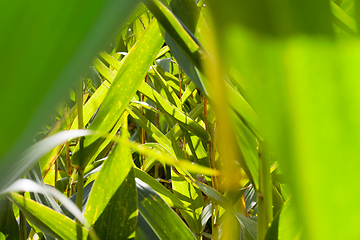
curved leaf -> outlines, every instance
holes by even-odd
[[[143,217],[146,222],[157,236],[160,239],[175,239],[184,240],[195,239],[195,237],[184,223],[168,205],[162,200],[160,196],[145,183],[138,179],[136,179],[136,183],[138,194],[138,203],[139,211]]]
[[[11,202],[5,197],[1,197],[3,198],[0,198],[0,233],[3,233],[6,238],[7,239],[11,240],[15,240],[19,239],[20,235],[19,228],[18,224],[15,218]]]
[[[24,175],[29,168],[40,158],[52,149],[57,146],[71,139],[80,137],[92,134],[93,132],[89,130],[70,130],[58,133],[46,138],[38,142],[25,151],[21,158],[17,159],[16,158],[16,162],[10,162],[4,167],[0,167],[0,192],[4,189],[17,179]]]
[[[67,240],[78,240],[77,233],[78,230],[81,230],[82,238],[80,239],[87,239],[88,231],[77,223],[65,216],[56,212],[55,211],[32,200],[27,199],[20,195],[15,193],[9,193],[9,197],[12,202],[14,202],[25,215],[29,221],[30,221],[45,233],[57,238]]]

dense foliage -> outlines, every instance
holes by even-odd
[[[360,10],[353,0],[315,0],[274,2],[269,0],[248,1],[238,0],[219,1],[213,0],[105,0],[87,2],[61,1],[21,3],[11,2],[1,3],[0,14],[8,19],[0,25],[5,37],[0,39],[2,76],[0,154],[0,239],[281,239],[325,239],[360,238],[360,232],[356,226],[360,212],[357,170],[360,165],[357,152],[360,133],[358,119],[360,84],[357,63],[360,59],[357,23],[360,19],[356,13]],[[350,204],[351,210],[344,221],[344,214]],[[344,191],[347,199],[338,198]]]

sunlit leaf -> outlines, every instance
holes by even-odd
[[[119,118],[132,98],[139,86],[145,77],[147,71],[163,42],[156,19],[154,19],[146,31],[133,47],[127,56],[122,66],[123,71],[120,71],[114,80],[94,121],[91,125],[89,129],[94,129],[100,132],[107,132],[112,129],[113,126]],[[72,164],[77,167],[84,169],[91,157],[88,154],[81,159],[78,155],[74,154],[72,158]],[[84,147],[86,147],[97,141],[97,137],[85,138]]]
[[[50,235],[54,237],[66,240],[77,240],[77,233],[78,229],[82,235],[81,239],[87,239],[88,231],[84,228],[69,218],[61,214],[60,214],[49,208],[31,200],[27,199],[20,195],[15,193],[9,193],[10,200],[14,202],[24,213],[27,218],[35,225],[39,228],[45,233]]]
[[[172,193],[156,180],[146,173],[140,170],[141,169],[134,168],[135,176],[147,184],[162,197],[167,204],[168,204],[172,207],[181,208],[185,208],[184,204]]]
[[[106,238],[106,232],[111,233],[111,236],[119,234],[127,238],[135,229],[137,213],[136,212],[137,208],[136,204],[136,193],[134,181],[134,176],[131,157],[129,149],[125,144],[118,144],[105,162],[98,175],[92,188],[85,210],[85,217],[91,225],[95,224],[94,228],[102,236],[99,238]],[[123,132],[122,139],[127,140],[127,135],[125,129],[127,126],[124,121],[128,119],[125,117],[122,118],[123,126]],[[114,217],[110,214],[112,213],[117,216],[118,220],[116,221],[109,221]],[[123,227],[115,225],[120,223],[124,224]],[[127,205],[127,209],[123,207]]]

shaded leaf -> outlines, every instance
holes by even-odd
[[[171,207],[179,208],[184,209],[185,207],[183,203],[172,193],[156,180],[152,177],[140,169],[134,168],[135,176],[136,177],[147,184],[162,197],[167,204]]]
[[[182,239],[186,240],[191,239],[195,239],[195,237],[184,223],[168,205],[157,195],[155,191],[150,188],[147,184],[136,178],[136,183],[138,194],[138,203],[139,211],[143,217],[146,222],[157,236],[160,239]]]
[[[4,234],[4,240],[6,235],[6,239],[11,240],[18,240],[20,236],[19,227],[14,215],[12,204],[6,197],[0,197],[0,233]]]

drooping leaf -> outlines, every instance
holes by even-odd
[[[135,183],[134,178],[134,172],[131,170],[126,177],[123,182],[118,189],[107,203],[106,207],[96,221],[94,225],[94,229],[97,235],[101,239],[129,239],[135,235],[136,226],[138,215],[137,204],[137,196]]]
[[[168,205],[157,195],[155,191],[150,188],[147,184],[136,178],[136,182],[138,194],[138,203],[139,211],[143,217],[143,218],[160,240],[161,239],[177,239],[182,240],[195,239],[194,235],[193,235],[189,229],[184,223]]]
[[[62,213],[61,209],[55,201],[53,197],[48,194],[40,194],[36,192],[30,192],[31,199],[46,206],[51,208],[60,213]],[[26,175],[27,179],[31,180],[38,183],[40,185],[44,187],[46,185],[45,184],[42,177],[40,168],[39,164],[36,164]]]
[[[136,233],[136,240],[159,240],[159,238],[155,233],[151,227],[146,221],[140,212],[138,216],[137,228]]]
[[[13,192],[24,192],[28,191],[29,192],[38,193],[42,194],[46,196],[51,196],[55,198],[60,202],[61,202],[66,209],[74,216],[85,226],[88,226],[87,222],[80,211],[74,203],[66,197],[60,192],[52,187],[48,186],[41,185],[33,181],[26,179],[19,179],[13,183],[7,188],[4,190],[0,192],[0,196],[7,195],[5,194],[10,194]],[[48,209],[56,211],[46,206],[42,205]],[[62,212],[62,211],[54,207],[54,208],[60,212]],[[40,204],[38,203],[34,201],[35,203]]]
[[[95,181],[86,206],[85,213],[85,217],[94,228],[98,236],[102,239],[113,239],[117,236],[121,236],[121,238],[127,238],[133,234],[136,228],[137,212],[137,207],[136,203],[137,199],[132,161],[129,148],[123,144],[118,144],[104,163]],[[127,114],[122,117],[122,139],[127,140],[128,136],[127,131]]]
[[[162,197],[167,204],[172,207],[185,209],[185,207],[183,203],[172,193],[156,180],[146,173],[140,170],[141,169],[134,168],[135,176],[136,177],[147,184]]]
[[[139,110],[130,106],[128,108],[130,114],[137,123],[153,138],[163,147],[171,154],[174,155],[173,150],[171,146],[171,141],[155,126],[147,119],[145,118]]]
[[[112,129],[113,126],[122,114],[135,93],[138,87],[144,79],[149,67],[154,59],[163,42],[156,19],[154,19],[146,31],[133,47],[127,56],[118,74],[114,80],[94,121],[88,129],[93,129],[99,132],[105,133]],[[90,159],[90,154],[86,154],[81,160],[79,156],[75,154],[72,158],[72,164],[77,167],[84,169]],[[84,148],[95,142],[99,137],[95,137],[86,138],[84,142]]]
[[[75,105],[74,107],[64,114],[64,115],[60,120],[55,123],[47,133],[45,137],[50,136],[61,131],[69,130],[73,122],[77,115],[77,110]],[[54,148],[48,153],[39,160],[41,171],[41,172],[44,176],[49,170],[51,166],[60,153],[64,146],[64,144],[63,144]],[[88,94],[85,94],[83,100],[85,102],[87,98]]]
[[[27,199],[20,195],[15,193],[9,193],[9,199],[17,205],[21,211],[25,214],[26,218],[39,228],[45,233],[51,236],[62,239],[67,240],[77,240],[77,231],[82,234],[81,239],[87,239],[88,231],[77,223],[65,216],[57,212],[32,200]]]
[[[17,179],[24,175],[29,168],[35,164],[37,160],[47,153],[49,151],[55,147],[64,143],[64,142],[74,138],[80,137],[92,134],[92,131],[88,130],[70,130],[58,133],[46,138],[38,142],[25,151],[25,152],[20,158],[16,160],[16,163],[12,162],[8,162],[3,168],[0,168],[0,191],[4,189]]]
[[[196,22],[198,10],[194,2],[188,1],[184,4],[182,2],[182,9],[178,11],[185,10],[185,11],[191,9],[193,14],[191,18],[184,19],[184,14],[177,13],[180,15],[176,17],[174,13],[169,10],[164,4],[157,0],[154,0],[146,4],[147,6],[157,18],[163,27],[163,33],[166,41],[175,57],[185,72],[198,87],[202,92],[206,93],[204,86],[195,67],[200,67],[200,58],[203,57],[203,51],[198,51],[200,47],[196,39],[191,32],[194,31],[193,26]],[[179,19],[189,23],[186,27],[183,23],[179,21]],[[190,27],[190,30],[186,29]]]
[[[179,169],[172,168],[171,172],[172,182],[172,186],[175,197],[176,196],[181,200],[188,209],[184,210],[180,209],[180,212],[193,232],[197,234],[200,234],[202,230],[201,215],[204,202],[200,189],[196,187],[194,187],[193,183],[184,177],[185,172]],[[172,145],[175,153],[178,158],[185,158],[184,153],[179,147],[177,142],[172,137]]]
[[[201,138],[202,140],[207,141],[210,139],[210,135],[208,134],[204,128],[195,121],[190,118],[181,110],[176,107],[167,100],[161,96],[158,92],[151,88],[148,84],[144,83],[142,83],[139,88],[139,91],[143,93],[145,95],[155,103],[157,104],[158,108],[162,110],[165,114],[166,113],[176,121],[180,125],[193,133]]]
[[[167,100],[173,104],[177,107],[181,109],[181,105],[182,105],[180,100],[173,90],[169,85],[167,82],[160,74],[156,69],[157,68],[153,68],[149,71],[148,75],[155,81],[155,85],[161,86],[164,90],[165,91]]]
[[[331,1],[330,3],[332,12],[335,18],[335,24],[339,26],[341,28],[348,33],[352,35],[358,35],[358,31],[357,29],[355,20],[351,17],[345,12],[337,5]]]

